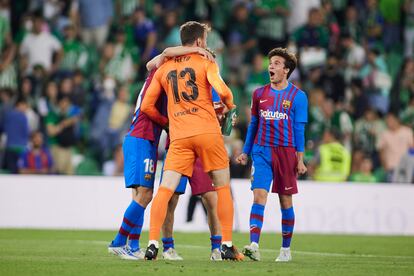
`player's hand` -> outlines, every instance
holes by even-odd
[[[235,113],[233,114],[231,120],[232,118],[232,127],[233,127],[237,124],[238,118],[237,114]]]
[[[248,160],[248,157],[246,153],[243,153],[241,154],[235,159],[237,163],[244,165],[246,165]]]
[[[297,172],[302,175],[303,173],[304,175],[307,171],[307,168],[304,163],[303,161],[299,161],[297,167]]]
[[[199,48],[198,53],[204,57],[205,58],[213,62],[215,61],[215,59],[211,53],[205,49],[200,47]]]

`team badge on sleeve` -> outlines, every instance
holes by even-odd
[[[291,105],[291,101],[287,100],[283,100],[282,105],[284,109],[286,109],[290,108]]]

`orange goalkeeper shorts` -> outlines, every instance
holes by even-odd
[[[229,168],[229,159],[224,144],[223,138],[221,134],[203,134],[186,138],[174,140],[170,145],[165,162],[164,170],[170,170],[178,172],[185,176],[192,177],[193,169],[196,157],[200,158],[205,172],[209,172],[215,170]]]

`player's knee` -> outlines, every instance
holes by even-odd
[[[150,189],[140,189],[138,193],[136,194],[136,198],[133,199],[138,202],[141,206],[145,207],[151,202],[153,195],[153,191]]]
[[[266,191],[262,189],[255,189],[254,192],[254,203],[257,204],[265,205],[267,200],[267,191]]]
[[[216,209],[217,205],[217,196],[216,192],[206,192],[208,193],[204,193],[201,197],[202,197],[203,206],[204,205],[206,209]]]

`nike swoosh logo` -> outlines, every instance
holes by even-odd
[[[155,253],[150,249],[147,250],[152,254]]]
[[[285,187],[285,190],[289,190],[293,188],[294,187]]]
[[[268,100],[260,100],[260,103],[263,103],[267,101]]]

